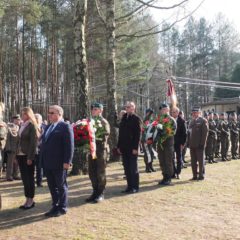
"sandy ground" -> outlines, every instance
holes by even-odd
[[[160,187],[157,182],[161,179],[161,173],[159,169],[157,160],[155,160],[156,173],[145,173],[143,159],[139,157],[140,173],[140,192],[133,195],[128,195],[121,193],[126,183],[123,177],[122,163],[112,163],[107,166],[107,187],[105,195],[105,201],[99,204],[85,204],[84,200],[91,192],[90,182],[87,176],[68,177],[69,189],[69,210],[66,215],[56,218],[46,218],[43,213],[49,210],[51,204],[50,197],[46,182],[44,182],[44,188],[36,188],[36,207],[26,212],[17,208],[24,202],[23,190],[21,181],[8,182],[0,181],[0,192],[2,196],[3,205],[0,214],[0,240],[23,240],[30,239],[34,240],[67,239],[129,239],[134,240],[161,239],[224,239],[240,239],[240,159],[229,162],[221,162],[206,166],[206,181],[189,181],[192,176],[190,167],[183,169],[181,180],[174,179],[172,186]]]

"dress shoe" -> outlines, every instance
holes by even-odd
[[[129,194],[133,194],[138,193],[139,190],[137,189],[131,189],[129,192]]]
[[[169,179],[170,180],[165,180],[160,182],[159,185],[161,185],[166,186],[171,184],[171,180]]]
[[[94,201],[97,196],[95,192],[93,192],[91,196],[86,199],[85,202],[89,203],[90,202]]]
[[[200,176],[199,175],[198,180],[204,180],[204,176]]]
[[[194,181],[198,180],[198,178],[196,177],[194,177],[189,180]]]
[[[54,213],[58,211],[57,207],[52,207],[49,211],[44,214],[46,217],[52,217]]]
[[[21,178],[19,177],[15,177],[12,179],[17,180],[21,180]]]
[[[34,207],[35,207],[35,202],[32,202],[32,204],[28,206],[29,205],[24,204],[26,205],[22,205],[18,208],[25,210],[28,210]]]
[[[104,195],[102,194],[100,195],[93,200],[93,203],[99,203],[103,201],[104,201]]]
[[[226,161],[226,158],[222,158],[222,161]]]
[[[212,160],[208,160],[208,163],[211,164],[213,163]]]
[[[181,179],[181,175],[179,174],[177,174],[176,177],[176,179]]]
[[[218,161],[214,160],[211,161],[214,163],[218,163]]]
[[[120,192],[123,193],[128,193],[132,190],[131,189],[127,188],[124,190]]]
[[[13,178],[9,178],[5,181],[13,181]]]

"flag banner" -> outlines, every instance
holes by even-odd
[[[169,101],[172,105],[172,107],[176,107],[177,103],[177,99],[175,89],[173,83],[171,79],[168,79],[166,80],[167,84],[167,96],[169,99]]]

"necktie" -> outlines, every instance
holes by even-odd
[[[51,125],[47,131],[45,137],[45,139],[49,139],[48,138],[53,129],[54,125],[55,124],[51,124]]]

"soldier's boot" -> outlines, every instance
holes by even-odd
[[[97,195],[97,191],[95,190],[93,190],[93,192],[90,197],[89,197],[84,201],[88,202],[92,202],[96,199]]]
[[[208,163],[212,164],[213,162],[211,156],[208,156]]]
[[[147,173],[151,173],[152,171],[150,168],[150,163],[147,163],[145,171]]]
[[[150,164],[149,162],[149,167],[152,172],[156,172],[156,170],[154,169],[152,164],[154,163],[152,161]]]
[[[211,157],[212,163],[218,163],[216,162],[218,161],[214,160],[214,156],[212,155]]]

